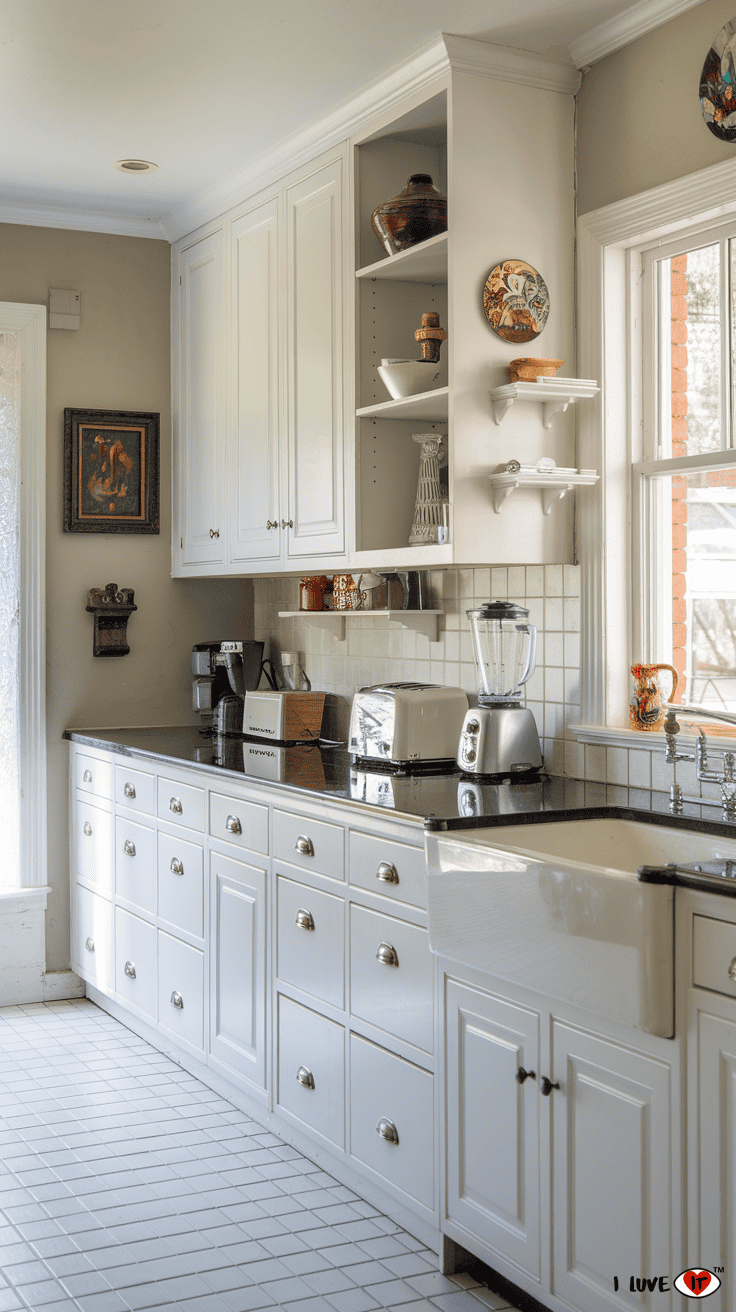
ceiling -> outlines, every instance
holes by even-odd
[[[165,220],[196,197],[393,69],[444,31],[571,60],[569,45],[628,7],[617,0],[369,0],[175,0],[2,0],[0,7],[0,111],[7,130],[0,134],[0,219],[42,223],[45,211],[53,212],[55,227],[62,211],[99,215],[101,225],[115,228],[112,219],[152,220],[158,237],[167,229]],[[116,160],[133,157],[156,162],[157,173],[127,176],[113,167]],[[664,7],[688,7],[696,0],[657,0]]]

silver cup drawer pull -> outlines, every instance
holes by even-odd
[[[172,1006],[178,1009],[183,1009],[183,999],[181,994],[177,991],[172,991],[170,1002]]]
[[[125,975],[132,979],[136,979],[136,971],[134,963],[131,961],[126,961],[124,967]]]
[[[129,839],[124,842],[123,849],[128,856],[135,857],[136,853],[136,849],[134,843]]]
[[[83,776],[83,783],[92,783],[92,774],[89,769],[85,769]]]
[[[383,1117],[379,1119],[376,1130],[380,1137],[393,1144],[398,1145],[399,1141],[399,1137],[397,1129],[394,1123],[388,1118]]]
[[[86,836],[92,836],[92,827],[89,821],[84,822],[83,831]]]
[[[302,857],[314,857],[314,847],[311,838],[301,835],[297,839],[295,845],[295,849]]]
[[[238,817],[229,813],[226,820],[225,825],[227,831],[234,834],[242,834],[242,826]]]
[[[181,816],[183,809],[181,801],[175,797],[171,797],[169,805],[170,811]]]
[[[729,965],[727,973],[730,980],[736,982],[736,956]]]
[[[95,948],[94,942],[91,937],[87,937],[85,944],[86,950],[90,952],[94,952]]]
[[[124,796],[133,800],[136,796],[136,791],[134,786],[130,783],[126,782],[124,786]]]
[[[296,1077],[297,1082],[304,1087],[310,1089],[315,1089],[315,1083],[314,1078],[310,1070],[304,1066],[300,1066],[297,1072]]]
[[[382,964],[395,967],[399,966],[398,954],[393,946],[382,941],[378,946],[375,955],[376,959]]]
[[[308,910],[302,909],[298,909],[295,918],[295,922],[298,927],[305,930],[315,930],[315,923],[312,915]]]
[[[183,862],[174,856],[171,861],[170,868],[171,872],[176,875],[183,876],[184,872]]]
[[[378,866],[376,873],[376,877],[379,881],[395,884],[399,884],[399,876],[395,865],[389,862],[381,861]]]

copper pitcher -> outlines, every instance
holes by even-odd
[[[659,688],[655,678],[659,671],[668,670],[672,676],[672,686],[669,701],[674,698],[678,685],[678,673],[670,664],[647,664],[637,663],[630,667],[635,683],[635,689],[629,704],[629,727],[635,730],[651,732],[659,731],[663,728],[667,702]]]

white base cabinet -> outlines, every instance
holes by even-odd
[[[211,924],[210,991],[211,1003],[209,1052],[211,1061],[250,1080],[260,1088],[266,1088],[266,869],[212,850],[210,854],[210,908]]]

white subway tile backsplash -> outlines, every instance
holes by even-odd
[[[563,565],[563,589],[565,597],[580,596],[580,567],[573,565]]]
[[[516,566],[508,568],[508,593],[509,599],[516,601],[524,600],[525,595],[526,575],[524,566]]]
[[[555,597],[562,596],[563,590],[563,569],[562,565],[546,565],[544,568],[544,591],[546,597]]]
[[[619,747],[608,747],[606,750],[607,754],[606,763],[606,781],[613,784],[628,785],[628,749]]]
[[[494,568],[491,571],[491,599],[506,599],[508,595],[508,571],[505,567]]]
[[[526,566],[526,597],[540,597],[544,595],[544,566]]]
[[[563,600],[560,598],[546,596],[544,603],[544,628],[546,633],[558,631],[562,631],[564,627],[563,622]]]
[[[638,750],[630,749],[629,754],[629,784],[634,787],[647,789],[651,787],[651,753],[646,750]]]

